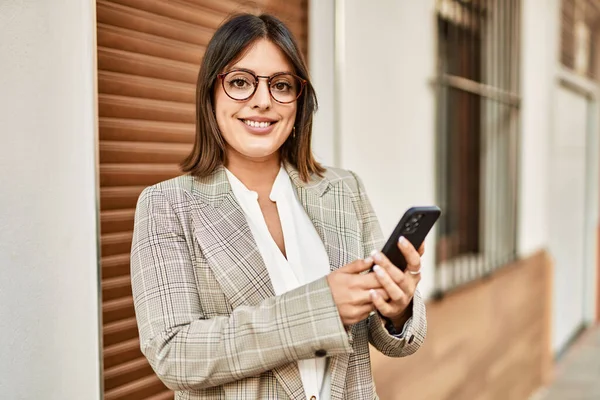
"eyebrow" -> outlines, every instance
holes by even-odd
[[[245,68],[240,66],[233,66],[233,67],[226,69],[225,69],[224,73],[225,73],[238,70],[247,71],[252,73],[257,76],[271,76],[273,75],[282,73],[295,74],[295,72],[288,69],[280,71],[275,72],[269,75],[261,75],[259,74],[255,71],[249,68]]]

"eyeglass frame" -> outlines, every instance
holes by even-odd
[[[304,79],[297,75],[287,72],[279,72],[274,74],[270,76],[266,76],[256,75],[253,71],[246,69],[240,68],[238,69],[234,69],[217,75],[217,78],[221,80],[222,87],[226,95],[230,98],[235,101],[246,101],[252,98],[255,94],[257,90],[259,83],[259,78],[267,79],[267,85],[269,94],[271,98],[275,101],[280,104],[290,104],[298,100],[302,94],[305,86],[309,82],[305,79]],[[237,99],[231,96],[227,91],[225,87],[225,76],[234,72],[245,72],[250,74],[255,78],[255,82],[254,89],[251,94],[247,97],[243,99]],[[282,75],[290,75],[298,79],[301,83],[299,92],[296,98],[288,102],[283,102],[276,99],[271,91],[271,87],[270,84],[273,79]]]

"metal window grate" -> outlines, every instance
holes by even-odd
[[[471,281],[487,275],[516,258],[517,170],[520,95],[519,90],[519,59],[521,0],[437,0],[438,37],[437,106],[437,186],[438,200],[443,212],[438,228],[435,282],[437,296]]]
[[[560,60],[563,65],[579,74],[593,79],[597,79],[598,59],[597,49],[596,49],[599,37],[600,13],[600,0],[562,0],[561,5],[561,25],[560,48]]]

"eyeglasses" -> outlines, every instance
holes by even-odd
[[[267,79],[268,88],[271,96],[276,102],[283,104],[291,103],[297,100],[300,96],[307,81],[291,73],[282,72],[269,76],[259,76],[248,70],[242,69],[238,69],[216,75],[222,81],[222,86],[227,96],[234,100],[243,101],[250,99],[256,92],[259,82],[259,78]]]

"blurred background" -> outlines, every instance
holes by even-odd
[[[59,399],[160,400],[173,399],[140,354],[129,279],[129,255],[136,198],[144,187],[180,174],[177,163],[189,152],[193,138],[195,83],[199,65],[210,36],[227,16],[237,11],[270,12],[284,20],[295,34],[309,64],[320,107],[314,122],[314,152],[324,164],[355,170],[362,178],[387,236],[405,210],[412,205],[439,204],[444,214],[427,241],[421,290],[428,300],[429,332],[421,351],[407,359],[391,359],[372,351],[374,376],[381,399],[600,399],[600,332],[594,327],[600,317],[598,246],[600,95],[600,0],[99,0],[0,0],[0,348],[0,399]]]

